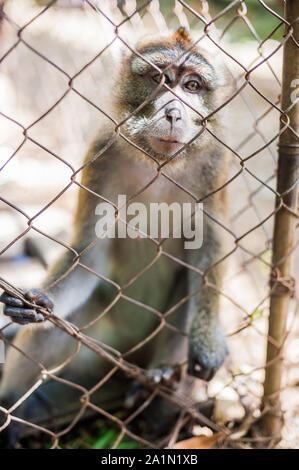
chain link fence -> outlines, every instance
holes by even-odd
[[[117,290],[114,300],[89,323],[81,326],[39,308],[57,330],[73,337],[77,345],[73,353],[51,369],[22,352],[40,371],[38,380],[28,384],[28,390],[10,406],[0,403],[5,419],[0,428],[3,433],[14,423],[23,424],[19,446],[83,447],[104,446],[116,449],[128,441],[139,447],[200,447],[216,445],[221,448],[282,447],[299,447],[298,349],[299,343],[295,279],[298,269],[298,254],[295,230],[297,222],[298,136],[298,8],[293,0],[283,2],[213,1],[85,1],[18,2],[6,0],[1,9],[1,56],[0,60],[1,104],[0,156],[1,162],[1,233],[0,284],[2,289],[31,305],[20,290],[38,285],[47,267],[62,249],[67,249],[74,257],[72,269],[79,265],[87,274],[100,275],[79,261],[83,252],[77,252],[70,246],[71,222],[78,190],[89,191],[80,181],[83,154],[102,122],[111,121],[115,127],[115,135],[109,145],[117,139],[125,139],[122,129],[124,122],[117,122],[105,104],[111,93],[111,77],[119,60],[118,50],[120,46],[138,55],[135,49],[136,38],[147,32],[167,32],[181,25],[191,29],[194,45],[202,42],[212,45],[222,57],[233,85],[231,96],[221,105],[229,111],[228,126],[232,135],[225,140],[214,136],[232,155],[230,179],[225,183],[230,196],[230,222],[225,228],[219,221],[213,220],[233,238],[233,246],[218,263],[228,263],[227,273],[220,291],[220,315],[229,343],[230,357],[211,382],[193,381],[173,390],[163,384],[149,384],[143,367],[132,359],[132,352],[140,351],[154,339],[162,329],[171,328],[167,317],[190,299],[184,296],[167,312],[160,312],[126,294],[125,287],[105,277],[105,282]],[[121,298],[156,317],[158,324],[151,334],[126,351],[118,351],[94,338],[86,329],[107,316]],[[49,423],[27,420],[18,416],[18,410],[50,382],[60,384],[65,395],[73,393],[76,398],[74,408],[57,413],[51,408]],[[105,375],[95,369],[93,386],[88,387],[71,380],[63,373],[83,348],[99,356],[107,363]],[[97,392],[111,384],[121,371],[122,385],[128,391],[128,383],[136,380],[145,386],[143,398],[132,407],[124,407],[111,392],[104,403],[97,401]],[[13,339],[19,327],[2,317],[0,333],[7,350],[14,347]],[[157,255],[129,281],[130,286],[155,264],[163,251],[163,243],[156,243]],[[161,429],[160,418],[170,403],[176,408],[175,417]],[[99,442],[90,444],[90,435],[100,433],[101,426],[105,431]],[[155,414],[158,399],[162,400],[163,411]],[[182,191],[189,191],[176,181],[171,181]],[[40,399],[47,408],[47,398],[40,392]],[[208,282],[204,288],[220,289]],[[99,159],[106,148],[96,154]],[[194,268],[181,262],[187,270]]]

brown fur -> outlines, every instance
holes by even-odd
[[[129,358],[151,371],[188,362],[189,374],[209,380],[227,356],[226,342],[218,320],[219,299],[218,290],[221,286],[222,270],[214,266],[226,252],[224,231],[212,218],[225,222],[227,208],[226,189],[216,192],[227,180],[229,157],[226,148],[210,134],[215,133],[219,139],[226,140],[225,118],[222,110],[217,112],[205,123],[212,132],[202,131],[202,120],[223,103],[228,91],[221,70],[208,54],[195,47],[185,61],[178,57],[192,45],[191,37],[183,27],[167,38],[159,37],[141,40],[136,47],[140,55],[158,61],[158,71],[166,65],[164,78],[168,80],[168,90],[163,84],[161,88],[151,75],[157,72],[140,58],[130,55],[124,57],[115,87],[117,91],[112,101],[112,110],[118,122],[128,118],[119,130],[138,147],[136,148],[120,137],[95,160],[94,156],[106,146],[114,133],[114,125],[101,129],[100,136],[90,148],[84,163],[91,161],[84,169],[81,183],[87,189],[80,189],[72,247],[81,255],[80,263],[88,268],[78,267],[72,270],[74,254],[67,251],[52,268],[42,285],[54,302],[56,315],[64,316],[81,327],[94,319],[86,333],[122,352],[127,352],[150,335],[160,322],[154,312],[164,314],[188,294],[193,294],[190,301],[178,305],[167,318],[168,322],[189,335],[189,339],[164,327],[159,335]],[[204,222],[204,245],[198,250],[185,250],[181,239],[170,239],[161,244],[162,251],[153,265],[148,266],[157,254],[157,245],[144,237],[139,240],[123,239],[102,239],[95,243],[96,208],[102,197],[116,205],[118,194],[126,194],[128,199],[148,205],[153,202],[180,203],[194,201],[190,194],[205,203],[204,207],[213,218],[206,216]],[[41,325],[29,330],[24,327],[15,338],[15,345],[29,356],[41,361],[49,368],[61,363],[74,349],[74,341],[64,333],[63,340],[52,325]],[[0,394],[6,404],[26,392],[38,377],[38,371],[26,357],[11,349],[5,364]],[[94,385],[112,366],[98,355],[82,347],[80,354],[63,370],[62,375],[86,387]],[[100,321],[94,320],[115,297],[117,289],[105,281],[106,277],[124,289],[124,296]],[[56,404],[62,409],[71,404],[66,392]],[[217,289],[205,286],[199,273],[209,273],[208,279]],[[199,84],[198,93],[192,93],[186,86],[192,80]],[[27,418],[29,411],[25,406],[20,416]],[[35,401],[35,417],[41,409]],[[48,396],[50,402],[54,396],[49,387]],[[194,270],[183,268],[187,262]],[[52,288],[52,282],[62,277]],[[99,391],[99,403],[103,399]],[[158,166],[169,161],[163,168]]]

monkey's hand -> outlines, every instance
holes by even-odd
[[[225,337],[220,325],[218,323],[207,331],[204,329],[198,329],[192,332],[190,337],[188,361],[188,373],[197,378],[207,381],[211,380],[228,355],[229,352],[227,346]]]
[[[39,323],[44,321],[45,319],[44,315],[27,305],[20,299],[12,296],[4,292],[0,298],[0,302],[3,302],[5,305],[3,311],[3,313],[11,318],[13,322],[23,325],[30,323]],[[41,289],[31,289],[23,293],[25,298],[29,301],[36,304],[36,305],[47,309],[51,313],[54,307],[53,303],[46,294],[41,294]]]
[[[173,390],[179,382],[181,378],[181,366],[176,366],[162,365],[161,367],[153,368],[148,370],[145,377],[151,390],[154,386],[163,385]],[[125,407],[131,408],[142,402],[147,399],[151,391],[145,386],[147,385],[139,382],[140,381],[135,380],[130,388],[125,400]]]
[[[161,384],[169,387],[174,388],[176,384],[180,381],[181,377],[181,368],[178,366],[161,365],[160,367],[149,369],[147,372],[146,377],[149,383],[149,384],[156,385]]]

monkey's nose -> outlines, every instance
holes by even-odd
[[[180,109],[176,107],[171,107],[173,108],[166,108],[165,111],[165,115],[167,120],[171,122],[172,125],[181,119],[181,113]]]

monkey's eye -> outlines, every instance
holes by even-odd
[[[200,89],[200,85],[198,81],[196,80],[190,80],[184,83],[184,87],[188,89],[189,91],[194,92],[198,91]]]
[[[162,79],[163,75],[159,73],[157,73],[151,76],[152,80],[156,83],[160,83]],[[170,79],[167,74],[163,74],[165,75],[165,82],[166,84],[170,84]]]

